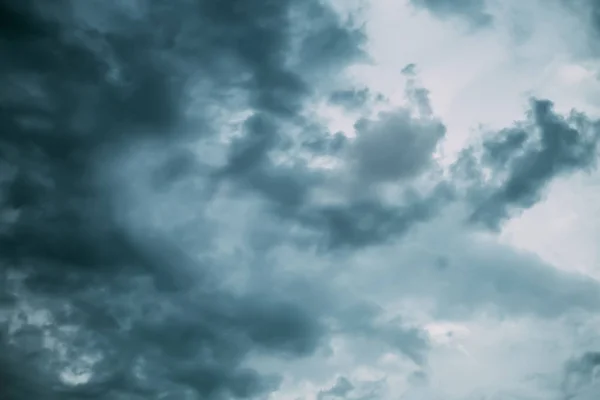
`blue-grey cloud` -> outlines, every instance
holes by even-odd
[[[333,387],[327,390],[320,391],[317,396],[318,400],[321,400],[329,398],[346,398],[346,395],[354,389],[354,387],[348,379],[344,377],[339,377]]]
[[[328,100],[356,110],[364,101],[360,91],[333,91],[316,85],[338,78],[348,64],[364,58],[365,35],[321,1],[190,1],[82,2],[62,0],[48,3],[0,1],[0,86],[0,302],[4,312],[0,317],[0,398],[11,400],[44,398],[51,399],[255,398],[276,391],[283,377],[254,369],[248,359],[258,354],[290,360],[309,356],[326,347],[332,334],[374,340],[418,365],[425,365],[430,344],[421,330],[396,321],[381,323],[382,310],[358,297],[354,309],[343,300],[355,296],[330,287],[311,290],[295,290],[296,276],[270,258],[273,247],[293,246],[342,263],[345,255],[398,238],[457,198],[453,182],[438,181],[432,190],[421,192],[411,185],[434,167],[433,153],[445,134],[445,125],[434,117],[427,90],[419,86],[410,67],[407,97],[412,106],[358,120],[356,138],[333,134],[309,122],[311,100]],[[496,186],[480,185],[473,171],[468,199],[476,208],[473,219],[490,223],[507,217],[509,209],[530,206],[546,184],[558,174],[592,166],[594,140],[584,132],[597,126],[579,114],[566,121],[552,112],[547,102],[536,102],[532,122],[542,132],[540,147],[531,141],[531,130],[511,129],[486,142],[481,164],[509,177]],[[549,287],[561,281],[555,276],[532,288],[530,275],[521,285],[494,270],[497,292],[474,292],[476,301],[507,301],[508,284],[550,301],[527,299],[529,309],[551,316],[571,296],[552,293]],[[422,4],[440,15],[459,13],[481,23],[476,1],[459,12],[439,3]],[[586,282],[578,286],[584,294],[574,302],[585,308],[595,286]],[[331,169],[315,167],[309,162],[324,155],[342,165]],[[389,201],[378,189],[395,184],[403,195]],[[220,215],[214,211],[219,203],[238,205]],[[347,395],[343,383],[331,389],[328,395]],[[508,301],[510,311],[522,305]]]
[[[578,357],[575,357],[565,363],[563,379],[561,383],[561,391],[564,399],[583,400],[591,400],[596,396],[600,387],[597,381],[600,374],[600,353],[591,351],[585,353]]]
[[[12,318],[2,320],[3,329],[12,323],[8,336],[3,333],[0,361],[0,395],[3,399],[126,398],[248,398],[275,390],[279,381],[242,365],[249,350],[298,357],[312,354],[327,334],[319,314],[276,294],[241,294],[220,288],[218,278],[173,237],[133,226],[123,206],[122,182],[135,186],[151,180],[149,194],[158,195],[190,175],[204,174],[205,185],[211,184],[205,165],[183,149],[185,142],[213,137],[219,129],[208,107],[233,94],[258,116],[249,118],[243,143],[231,150],[229,173],[247,173],[281,132],[266,132],[270,120],[295,119],[312,90],[299,71],[288,65],[294,49],[293,27],[319,25],[299,37],[304,57],[311,56],[313,71],[339,69],[360,54],[361,34],[339,22],[335,13],[319,2],[238,2],[182,1],[159,3],[142,1],[131,5],[109,2],[78,3],[65,0],[49,4],[3,1],[0,6],[3,20],[1,39],[2,94],[0,120],[4,130],[0,139],[2,230],[0,238],[3,298]],[[135,174],[122,177],[118,160],[130,158],[148,143],[161,148],[166,162],[152,170],[137,169]],[[189,90],[199,80],[207,85],[200,99]],[[72,380],[89,373],[82,383],[74,384],[60,374],[70,370]],[[286,181],[271,175],[263,189]],[[197,197],[199,214],[209,195]],[[193,111],[193,129],[188,119],[189,107],[199,107]],[[43,315],[41,322],[31,315]]]
[[[478,28],[488,26],[493,22],[493,18],[486,9],[486,4],[485,0],[465,0],[461,1],[445,0],[410,0],[415,7],[423,8],[435,15],[442,18],[449,17],[459,17],[465,19],[474,27]]]
[[[385,379],[372,381],[356,381],[354,385],[350,380],[343,376],[339,376],[334,385],[328,389],[319,391],[316,396],[317,400],[349,399],[358,400],[375,400],[383,398],[386,387],[386,383]]]
[[[333,104],[342,106],[350,110],[354,110],[359,109],[367,104],[370,98],[370,93],[368,89],[364,88],[365,89],[358,89],[338,90],[332,93],[330,97],[330,102]]]
[[[470,195],[475,207],[471,219],[495,229],[515,211],[530,208],[542,198],[545,189],[553,179],[572,172],[589,170],[596,166],[598,142],[600,138],[600,123],[591,119],[580,113],[573,112],[570,116],[564,117],[554,112],[552,102],[545,100],[532,100],[528,120],[501,131],[484,140],[479,161],[473,159],[473,149],[466,152],[464,157],[458,164],[459,168],[477,182]],[[485,178],[481,174],[484,168],[488,169],[491,175]]]
[[[382,113],[376,121],[362,119],[356,123],[357,136],[350,156],[356,167],[356,173],[360,175],[367,181],[373,182],[388,181],[397,181],[414,177],[431,167],[435,150],[440,140],[444,137],[446,129],[444,125],[438,121],[414,119],[407,110],[400,110],[396,112]]]

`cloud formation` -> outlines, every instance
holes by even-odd
[[[552,108],[552,101],[534,99],[528,114],[529,120],[494,134],[483,142],[481,166],[472,171],[479,175],[473,178],[481,183],[473,195],[479,203],[471,218],[475,221],[482,222],[492,228],[497,228],[502,221],[508,218],[511,209],[525,209],[531,207],[540,200],[544,190],[552,180],[566,173],[583,170],[588,170],[596,165],[598,141],[600,137],[600,124],[581,113],[573,112],[566,118],[556,114]],[[489,172],[488,177],[483,177],[482,172],[485,167]],[[470,160],[464,163],[471,164]]]
[[[445,17],[455,17],[457,16],[463,18],[475,27],[484,27],[490,25],[493,21],[493,17],[487,12],[485,0],[467,0],[456,2],[458,1],[446,0],[410,0],[415,7],[423,8],[429,11],[436,16]]]
[[[600,369],[600,354],[596,352],[588,352],[580,356],[570,360],[565,364],[564,373],[564,378],[562,384],[562,389],[564,394],[564,398],[573,399],[590,399],[597,394],[599,388],[598,381],[598,376]]]
[[[219,281],[178,243],[181,237],[164,237],[158,226],[136,227],[126,206],[121,184],[143,186],[149,175],[162,176],[149,191],[153,195],[187,174],[198,172],[189,153],[177,150],[188,141],[213,135],[217,127],[211,104],[229,93],[244,99],[255,115],[247,121],[249,142],[253,133],[264,137],[267,120],[295,118],[311,90],[297,71],[287,65],[293,49],[291,28],[315,22],[319,26],[300,38],[300,50],[328,67],[360,53],[360,35],[345,28],[334,13],[318,2],[302,5],[284,1],[261,6],[245,3],[178,2],[162,6],[149,1],[124,4],[94,2],[85,4],[63,1],[44,6],[32,2],[2,3],[3,14],[11,21],[3,29],[3,75],[2,124],[5,128],[1,141],[3,165],[2,218],[2,257],[4,290],[11,317],[2,321],[8,332],[3,337],[2,398],[85,398],[156,398],[189,396],[246,398],[271,391],[278,386],[278,377],[265,376],[243,365],[244,356],[252,349],[298,357],[314,352],[325,331],[318,317],[302,306],[268,294],[236,294],[218,289]],[[157,143],[163,153],[170,153],[164,165],[155,165],[158,171],[128,170],[129,176],[120,176],[121,157],[149,143]],[[260,141],[233,152],[229,171],[247,170],[260,154]],[[205,83],[201,99],[190,99],[190,86]],[[321,37],[331,42],[320,51],[309,44]],[[185,118],[190,101],[195,115],[193,128]]]
[[[306,388],[299,397],[365,399],[396,398],[404,393],[443,394],[435,363],[442,343],[454,343],[455,333],[433,334],[448,320],[475,325],[483,314],[512,321],[558,321],[580,315],[592,317],[600,313],[600,283],[592,277],[557,269],[538,257],[499,242],[496,235],[518,215],[542,203],[553,181],[595,169],[600,123],[590,112],[556,110],[553,102],[536,96],[522,117],[500,129],[480,129],[481,139],[472,141],[449,167],[439,161],[454,132],[438,111],[439,92],[429,87],[427,70],[413,64],[394,70],[403,86],[391,97],[360,81],[361,72],[377,66],[370,53],[371,27],[359,11],[322,0],[240,1],[177,0],[164,3],[142,0],[125,2],[60,0],[50,3],[0,1],[0,85],[0,398],[9,400],[42,399],[240,399],[291,398],[294,386]],[[411,1],[411,7],[425,8],[437,17],[461,17],[476,27],[493,29],[495,21],[483,1]],[[592,350],[565,365],[563,394],[571,396],[593,390],[597,353]],[[320,116],[331,108],[353,122],[339,132]],[[471,357],[465,346],[452,344],[464,356]]]

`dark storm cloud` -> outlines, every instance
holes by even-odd
[[[363,381],[355,380],[354,384],[344,376],[339,376],[334,385],[328,389],[320,390],[316,395],[317,400],[353,399],[354,400],[376,400],[385,398],[385,395],[387,387],[385,378],[372,381]]]
[[[479,181],[470,195],[475,207],[471,220],[483,223],[494,230],[515,211],[529,208],[539,201],[549,183],[554,179],[568,173],[588,170],[596,166],[598,141],[600,137],[600,123],[590,120],[586,116],[574,112],[566,118],[554,113],[552,102],[545,100],[532,100],[528,121],[518,124],[514,127],[503,130],[484,140],[478,167],[476,161],[468,155],[459,163],[465,172]],[[484,180],[481,174],[481,168],[487,168],[492,175]]]
[[[72,293],[69,300],[58,302],[55,297],[36,298],[50,314],[48,321],[36,324],[30,321],[12,329],[11,351],[19,350],[30,355],[6,367],[14,374],[18,371],[33,383],[27,390],[55,390],[45,398],[155,398],[166,396],[180,397],[190,389],[198,396],[210,398],[250,397],[276,388],[280,379],[275,376],[264,376],[240,365],[248,351],[263,351],[295,357],[310,354],[315,348],[321,336],[321,328],[315,319],[294,305],[258,296],[235,297],[203,288],[178,290],[177,295],[161,291],[142,281],[130,282],[122,277],[117,283]],[[62,384],[45,369],[72,366],[76,375],[78,363],[85,365],[85,356],[100,357],[90,368],[94,373],[89,384],[72,387]],[[67,351],[66,357],[58,355],[43,344],[42,338],[54,340]],[[18,398],[19,389],[9,381],[6,388],[15,392],[14,398]],[[29,376],[42,376],[43,382]]]
[[[74,33],[94,35],[71,27],[66,2],[54,2],[52,11],[66,22],[34,12],[32,3],[20,2],[15,12],[21,22],[10,30],[2,43],[4,78],[2,84],[5,89],[1,118],[3,129],[0,147],[7,168],[3,190],[3,209],[18,211],[18,218],[2,239],[3,255],[18,263],[25,258],[41,258],[48,262],[82,267],[109,266],[128,257],[135,257],[117,225],[109,222],[110,202],[104,188],[99,178],[98,159],[121,143],[152,135],[157,131],[167,133],[178,117],[178,101],[174,94],[178,87],[176,82],[171,85],[160,64],[152,62],[150,51],[144,44],[143,37],[135,45],[132,37],[110,38],[115,53],[122,58],[121,68],[133,70],[126,86],[109,80],[110,67],[83,42],[78,42]]]
[[[493,22],[492,16],[487,12],[485,0],[463,0],[459,1],[451,0],[410,0],[415,7],[426,9],[434,15],[444,18],[449,17],[458,17],[463,18],[469,22],[474,27],[478,28],[488,26]]]
[[[226,166],[215,175],[219,179],[228,178],[232,180],[243,190],[258,193],[268,199],[274,207],[276,212],[288,216],[294,215],[299,207],[303,204],[310,189],[320,178],[310,173],[303,165],[289,167],[279,166],[273,162],[272,153],[285,145],[282,134],[285,130],[275,119],[263,114],[256,114],[248,119],[244,124],[242,136],[233,141],[230,147]]]
[[[317,312],[270,293],[237,295],[218,289],[220,279],[177,244],[178,238],[133,226],[122,205],[121,184],[140,185],[151,175],[154,190],[166,191],[175,180],[200,171],[189,152],[162,154],[166,162],[157,169],[124,176],[117,163],[150,141],[167,153],[189,140],[198,140],[218,132],[208,108],[231,95],[239,96],[255,114],[246,123],[245,136],[232,148],[228,173],[250,177],[250,182],[282,204],[301,197],[302,189],[286,183],[286,175],[273,172],[258,175],[268,150],[279,142],[279,121],[293,120],[312,91],[300,72],[289,66],[288,56],[294,51],[291,29],[299,23],[308,31],[301,38],[301,53],[314,59],[314,70],[337,68],[361,52],[353,41],[361,36],[338,22],[333,12],[319,2],[299,3],[288,1],[179,1],[164,3],[66,2],[1,1],[0,68],[2,72],[0,103],[1,216],[0,243],[3,306],[11,316],[1,320],[0,397],[7,400],[40,398],[61,399],[248,398],[275,390],[280,379],[242,366],[249,350],[298,357],[312,354],[326,334]],[[73,377],[92,372],[83,384],[70,385],[58,376],[70,369]],[[193,117],[199,117],[191,135],[185,112],[191,104],[200,104]],[[207,84],[198,103],[192,103],[191,87],[197,80]],[[197,198],[200,216],[204,199]]]
[[[486,247],[478,243],[480,255],[468,255],[469,250],[455,251],[454,259],[447,268],[439,273],[440,295],[448,300],[439,303],[439,316],[456,315],[487,307],[491,308],[500,315],[522,316],[529,315],[552,319],[565,315],[575,310],[587,312],[596,312],[600,304],[600,289],[597,281],[579,274],[560,271],[542,262],[539,258],[501,248]]]
[[[302,146],[311,152],[316,155],[336,155],[349,143],[348,137],[341,132],[338,132],[332,135],[312,135],[303,140]]]
[[[561,384],[561,389],[565,399],[576,399],[587,400],[596,397],[599,389],[597,380],[600,375],[600,352],[587,352],[582,355],[568,361],[565,366],[564,371],[563,380]]]

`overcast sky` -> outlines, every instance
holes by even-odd
[[[596,169],[600,134],[600,6],[596,0],[97,0],[1,1],[0,9],[0,399],[198,400],[597,400],[600,396],[600,175]]]

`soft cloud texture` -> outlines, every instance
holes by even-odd
[[[46,4],[30,1],[0,2],[2,72],[0,162],[0,399],[413,399],[592,399],[597,395],[600,306],[600,273],[594,261],[576,269],[571,263],[578,255],[552,236],[554,221],[526,220],[555,199],[556,184],[572,190],[595,179],[600,122],[592,93],[567,89],[568,82],[597,82],[596,52],[591,44],[597,29],[593,2],[529,4],[530,22],[513,17],[520,6],[511,1],[502,7],[493,1],[375,1],[359,4],[322,1],[112,1],[82,2],[63,0]],[[553,259],[527,235],[505,237],[519,226],[564,253]],[[572,242],[595,245],[593,229],[582,231],[580,219],[571,219]],[[561,42],[545,38],[545,18],[555,18],[554,27],[565,34]],[[552,64],[541,74],[556,80],[556,86],[538,84],[539,67]],[[552,219],[564,219],[570,204],[552,207]],[[572,212],[593,215],[589,204]],[[586,29],[568,34],[576,22]]]
[[[457,16],[465,18],[467,21],[475,27],[483,27],[491,24],[493,19],[486,9],[486,0],[465,0],[461,1],[443,0],[410,0],[414,6],[426,9],[435,15],[440,17]]]

